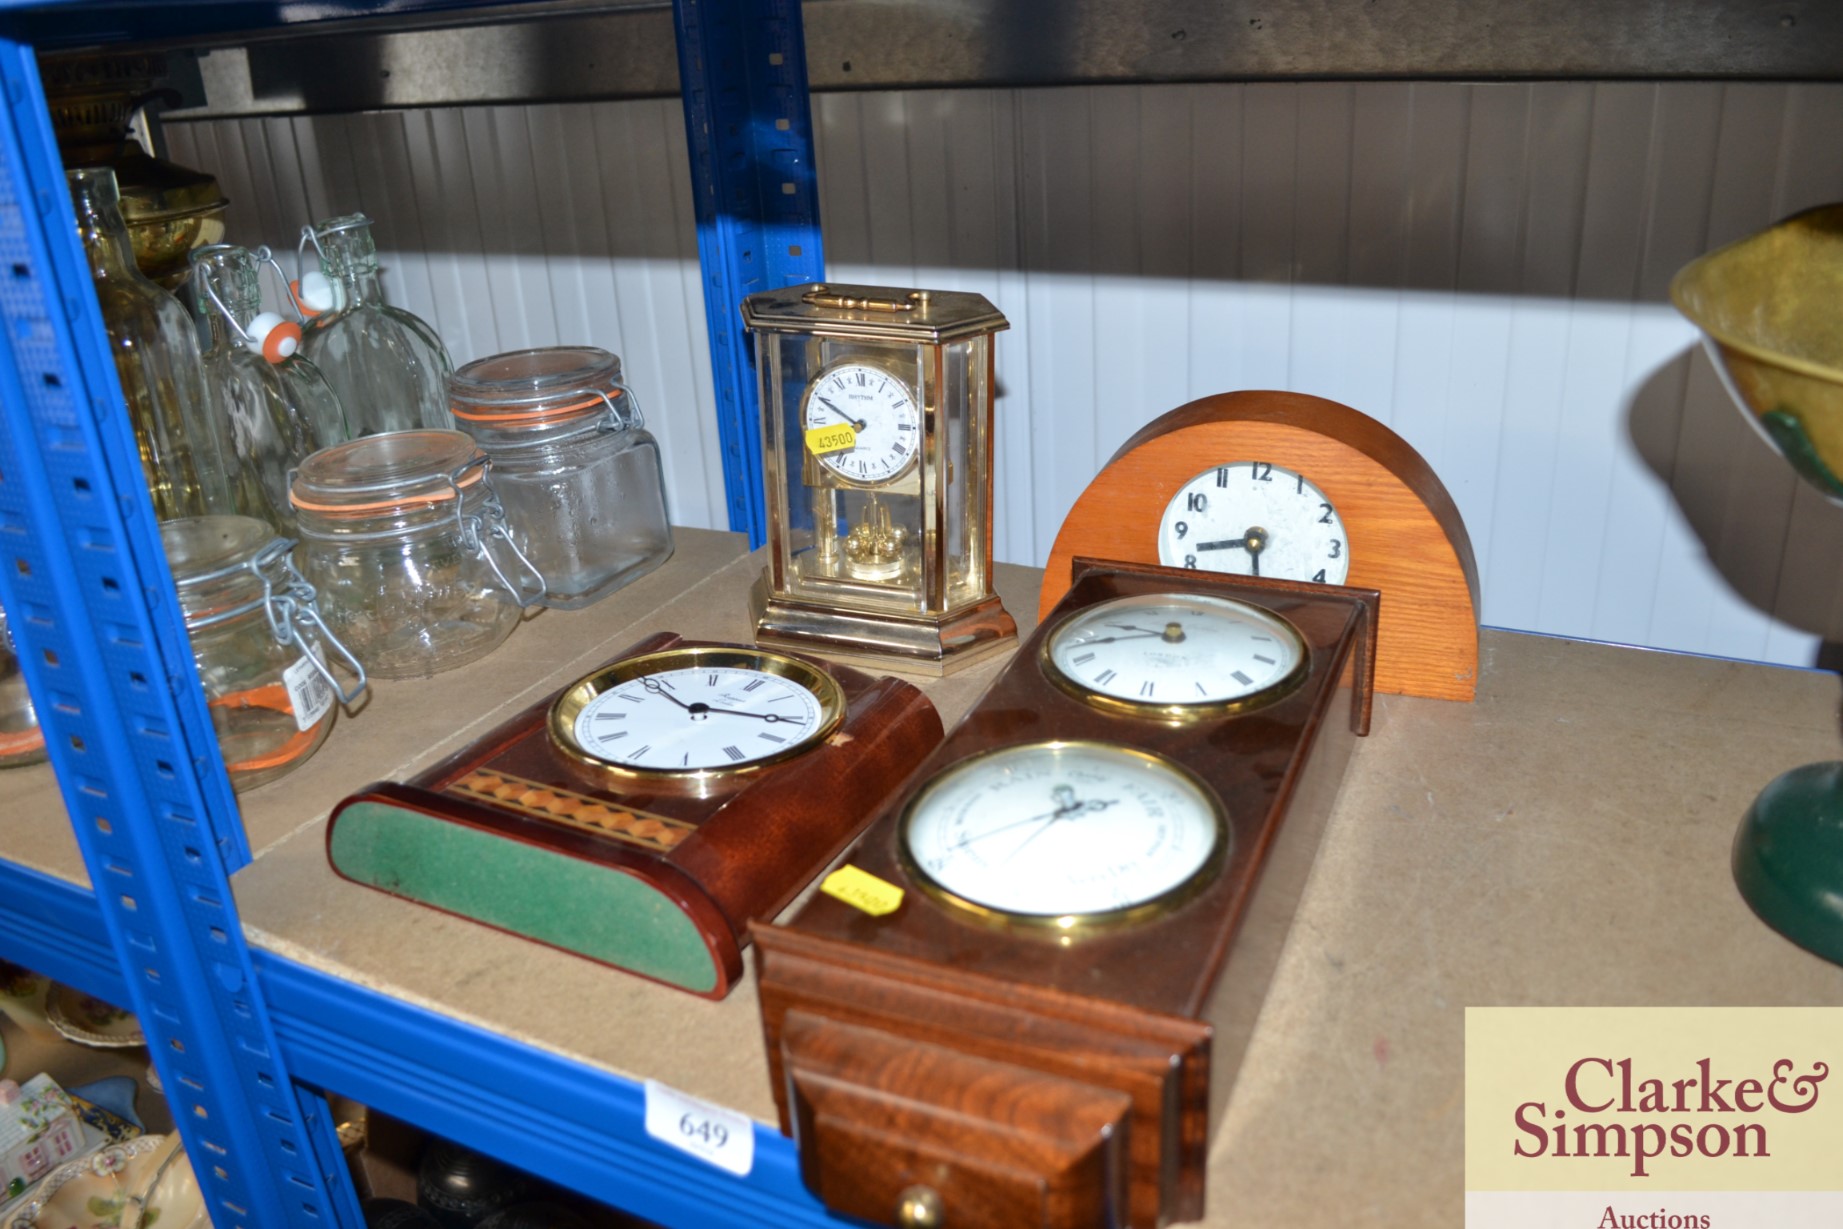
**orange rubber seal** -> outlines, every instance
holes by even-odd
[[[289,764],[305,756],[312,749],[316,732],[321,723],[317,722],[305,730],[301,730],[272,752],[226,765],[229,773],[253,772]],[[270,684],[262,687],[228,694],[211,701],[210,707],[237,710],[260,708],[295,716],[284,684]]]
[[[8,758],[29,753],[44,748],[45,742],[42,729],[35,728],[12,733],[0,733],[0,758]]]
[[[441,503],[456,497],[456,488],[470,487],[482,479],[485,471],[481,468],[475,468],[456,484],[430,494],[363,504],[323,504],[305,501],[290,491],[290,502],[294,508],[335,515],[353,516],[394,508],[408,508]]]
[[[590,408],[606,404],[601,396],[597,395],[587,400],[566,405],[545,407],[541,409],[487,413],[463,410],[457,405],[451,404],[450,408],[455,417],[471,422],[494,423],[516,423],[548,419],[559,420]],[[623,391],[617,387],[607,394],[608,403],[621,396]]]

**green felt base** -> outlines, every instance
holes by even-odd
[[[1764,921],[1794,942],[1831,961],[1843,964],[1843,763],[1827,762],[1794,768],[1771,781],[1753,803],[1742,822],[1733,847],[1732,870],[1744,899]]]
[[[699,993],[709,994],[717,984],[719,970],[708,946],[689,917],[669,897],[634,875],[382,802],[362,801],[345,806],[333,828],[328,852],[335,869],[352,880]]]

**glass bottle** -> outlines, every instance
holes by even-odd
[[[45,743],[8,628],[4,610],[0,610],[0,767],[10,767],[41,762],[47,758]]]
[[[305,309],[314,313],[304,331],[302,353],[319,367],[344,408],[351,437],[422,428],[453,429],[454,423],[447,404],[445,382],[453,366],[436,331],[416,316],[383,302],[370,219],[361,213],[320,222],[303,230],[302,246],[312,243],[318,250],[330,297],[302,296]]]
[[[206,402],[196,333],[183,305],[139,272],[118,206],[118,191],[112,170],[105,168],[77,168],[67,171],[80,237],[90,267],[117,372],[123,389],[157,520],[235,511],[230,482],[228,427],[220,429]]]
[[[243,247],[213,244],[192,253],[198,311],[206,323],[210,340],[202,359],[206,389],[214,414],[229,426],[231,443],[238,463],[232,478],[240,513],[263,520],[288,537],[294,535],[294,518],[288,495],[289,474],[308,455],[348,438],[344,413],[335,394],[315,365],[297,353],[267,357],[257,333],[266,326],[287,331],[290,326],[262,313],[258,255]]]
[[[471,438],[458,431],[408,431],[363,437],[316,453],[301,464],[291,488],[300,540],[296,555],[302,572],[319,594],[322,618],[376,678],[423,678],[474,661],[502,643],[519,621],[524,607],[548,588],[518,547],[487,475],[488,459]]]
[[[338,704],[356,701],[366,684],[363,668],[321,622],[313,588],[306,584],[289,557],[291,543],[261,521],[242,515],[175,520],[161,525],[162,537],[222,755],[233,786],[242,791],[273,780],[305,761],[323,743],[336,718]],[[352,691],[343,694],[327,665],[328,651],[338,655],[358,677]]]
[[[631,389],[622,380],[620,359],[607,351],[587,346],[543,348],[507,353],[469,363],[449,378],[455,420],[493,459],[492,481],[529,557],[550,584],[539,604],[562,609],[580,609],[657,567],[673,553],[658,444],[647,430]]]

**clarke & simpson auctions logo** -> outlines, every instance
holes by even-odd
[[[1711,1057],[1700,1058],[1690,1070],[1650,1074],[1636,1066],[1633,1059],[1586,1056],[1573,1061],[1563,1073],[1555,1096],[1524,1101],[1513,1110],[1514,1156],[1527,1159],[1628,1159],[1633,1178],[1651,1178],[1662,1158],[1762,1158],[1771,1156],[1771,1129],[1782,1115],[1803,1115],[1817,1106],[1829,1069],[1825,1062],[1780,1058],[1765,1072],[1719,1070]],[[1645,1222],[1643,1215],[1634,1221],[1611,1221],[1608,1229],[1625,1229]],[[1698,1217],[1683,1218],[1683,1229],[1692,1229]]]

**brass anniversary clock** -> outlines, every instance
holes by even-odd
[[[741,305],[745,322],[757,340],[770,561],[751,598],[759,644],[924,673],[946,674],[997,652],[1015,638],[1015,625],[991,586],[992,437],[995,333],[1009,326],[1003,316],[979,294],[838,285],[805,285],[751,295]]]
[[[1378,596],[1370,590],[1077,559],[1068,592],[960,724],[889,801],[846,857],[852,866],[901,890],[894,907],[860,909],[827,894],[813,898],[786,924],[753,928],[770,1074],[784,1129],[798,1140],[803,1178],[832,1211],[878,1223],[975,1229],[1153,1228],[1203,1215],[1205,1160],[1355,738],[1368,727]]]

